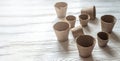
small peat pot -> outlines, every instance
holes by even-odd
[[[67,9],[67,3],[65,2],[57,2],[54,6],[56,11],[57,17],[60,18],[65,18]]]
[[[89,6],[91,7],[86,7],[81,10],[81,14],[85,14],[83,13],[89,14],[90,18],[90,20],[95,20],[96,16],[96,7],[94,6]]]
[[[102,31],[106,32],[111,33],[114,26],[116,22],[116,18],[112,15],[103,15],[101,18],[101,27]]]
[[[70,24],[72,29],[75,25],[76,19],[76,17],[72,15],[68,15],[66,18],[66,19]]]
[[[98,45],[101,47],[105,47],[107,44],[109,40],[107,39],[109,39],[109,35],[105,32],[99,32],[97,33]]]
[[[74,39],[81,35],[85,35],[84,34],[83,30],[81,26],[77,26],[77,27],[71,29],[73,37],[74,37]]]
[[[88,35],[80,35],[80,36],[76,38],[77,47],[79,52],[79,55],[82,57],[86,58],[90,56],[91,56],[92,52],[96,42],[94,38],[92,36]]]
[[[87,14],[83,14],[79,15],[80,24],[83,26],[81,27],[83,27],[87,26],[89,19],[90,21],[90,16]]]
[[[55,23],[53,27],[57,38],[60,42],[67,41],[68,39],[69,30],[70,26],[67,22],[57,22],[56,25]]]

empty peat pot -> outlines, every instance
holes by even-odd
[[[70,24],[72,29],[75,25],[76,19],[76,17],[72,15],[68,15],[66,18],[66,19]]]
[[[101,47],[105,47],[107,44],[109,40],[107,39],[109,39],[109,35],[105,32],[99,32],[97,33],[98,45]]]
[[[85,14],[83,13],[89,14],[90,18],[90,20],[94,20],[96,17],[96,10],[95,6],[89,6],[91,7],[86,7],[81,10],[81,14]]]
[[[87,26],[89,19],[90,21],[90,16],[87,14],[82,14],[80,15],[79,16],[80,23],[83,27]]]
[[[69,28],[70,25],[66,22],[57,22],[56,25],[55,23],[53,27],[58,40],[62,42],[63,41],[67,41],[68,40]]]
[[[64,18],[66,15],[67,7],[67,3],[65,2],[58,2],[54,5],[55,7],[56,13],[58,18]]]
[[[83,30],[81,26],[77,26],[77,27],[71,29],[73,37],[74,37],[74,39],[79,36],[81,35],[85,35],[84,34]]]
[[[101,18],[101,27],[102,31],[106,32],[111,33],[114,26],[116,22],[116,18],[112,15],[103,15]]]
[[[86,58],[90,56],[91,55],[96,42],[94,38],[92,36],[88,35],[80,35],[80,36],[76,38],[77,46],[77,47],[79,51],[79,55],[82,57]]]

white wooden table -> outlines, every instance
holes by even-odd
[[[119,40],[120,34],[120,0],[95,0],[94,2],[91,0],[0,0],[0,61],[120,61],[120,38]],[[114,15],[117,19],[117,23],[116,23],[112,34],[111,35],[108,45],[108,47],[102,48],[99,47],[97,43],[93,51],[92,56],[93,57],[85,58],[80,58],[78,52],[75,42],[72,36],[71,31],[69,37],[69,42],[60,43],[58,42],[52,27],[54,23],[58,21],[56,15],[56,13],[54,9],[54,4],[59,1],[63,1],[67,2],[69,6],[68,7],[67,15],[71,14],[76,16],[77,18],[80,13],[81,8],[87,6],[94,5],[96,6],[97,14],[97,19],[94,21],[89,22],[89,23],[88,27],[84,28],[85,35],[86,34],[87,34],[91,35],[96,38],[96,33],[100,31],[100,17],[105,14],[110,14]],[[80,25],[79,24],[78,17],[77,20],[76,26]]]

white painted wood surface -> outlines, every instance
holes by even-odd
[[[120,0],[0,0],[0,61],[120,61],[120,38],[119,40],[120,34],[120,21],[119,23],[120,17],[119,18],[120,12]],[[94,21],[89,22],[89,23],[88,27],[84,28],[84,30],[85,34],[89,34],[95,37],[96,39],[96,33],[100,31],[100,17],[105,14],[110,14],[114,15],[117,19],[117,22],[114,28],[113,32],[110,36],[108,47],[104,48],[99,48],[99,47],[96,42],[96,45],[93,51],[92,57],[86,58],[80,58],[78,52],[78,51],[70,31],[69,42],[59,43],[56,38],[55,34],[52,27],[54,23],[58,21],[57,17],[56,19],[56,14],[54,8],[54,4],[59,1],[63,1],[67,2],[69,6],[68,7],[67,15],[71,14],[76,16],[77,18],[82,7],[93,5],[96,5],[97,15],[97,19]],[[77,20],[76,26],[80,25],[79,24],[78,17]]]

